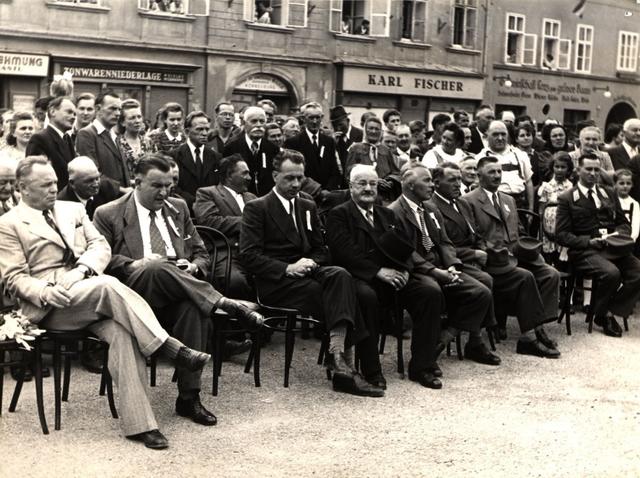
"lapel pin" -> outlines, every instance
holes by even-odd
[[[312,231],[311,217],[311,214],[309,210],[306,211],[306,215],[307,229],[310,231]]]

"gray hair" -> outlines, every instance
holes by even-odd
[[[243,120],[246,122],[249,116],[253,116],[254,115],[259,114],[265,117],[266,120],[266,115],[265,111],[261,108],[256,106],[250,106],[244,111],[243,116]]]
[[[43,155],[38,156],[28,156],[24,159],[19,162],[16,171],[16,180],[18,181],[23,180],[30,176],[32,172],[33,167],[37,164],[44,165],[51,165],[51,164],[47,157]]]
[[[69,178],[71,179],[75,178],[79,174],[86,172],[98,172],[98,168],[92,159],[86,156],[78,156],[68,163],[68,168]]]
[[[351,169],[349,177],[350,182],[353,182],[360,175],[366,173],[372,173],[378,176],[374,166],[361,164],[357,164]]]

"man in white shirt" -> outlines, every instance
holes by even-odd
[[[505,124],[501,121],[492,121],[487,131],[488,145],[475,156],[479,159],[488,156],[496,157],[502,169],[502,182],[498,190],[514,197],[517,207],[532,210],[534,205],[534,191],[532,181],[533,173],[528,155],[522,151],[508,144],[508,132]]]

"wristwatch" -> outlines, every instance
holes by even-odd
[[[83,264],[80,264],[76,266],[76,269],[83,273],[85,278],[89,277],[92,275],[92,271],[90,268]]]

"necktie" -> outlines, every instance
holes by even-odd
[[[370,210],[366,210],[365,216],[368,223],[373,227],[374,227],[374,219],[373,212]]]
[[[422,244],[427,253],[434,247],[434,243],[428,235],[424,219],[424,210],[420,205],[417,209],[418,213],[421,231],[422,237]]]
[[[44,210],[43,213],[44,218],[47,223],[60,237],[64,245],[65,249],[63,259],[64,265],[72,265],[75,261],[75,256],[71,248],[55,222],[50,210]]]
[[[75,151],[74,143],[72,137],[68,134],[64,134],[63,137],[71,155],[70,158],[74,158],[76,156]]]
[[[295,219],[295,213],[294,200],[292,199],[290,200],[289,201],[289,215],[291,219],[296,230],[299,231],[298,226]]]
[[[504,222],[504,220],[497,193],[493,193],[492,197],[494,206],[499,216],[501,221]]]
[[[149,211],[150,220],[150,224],[149,228],[151,248],[152,253],[162,255],[160,256],[167,257],[166,244],[163,239],[159,229],[156,222],[156,211]]]
[[[597,205],[595,200],[593,191],[594,190],[590,189],[588,191],[588,198],[594,209],[597,209]]]
[[[318,150],[317,134],[314,133],[312,136],[312,139],[313,145],[316,151]]]
[[[258,142],[256,141],[252,141],[251,147],[251,151],[254,157],[257,155],[259,148]]]
[[[203,162],[201,157],[200,148],[196,147],[194,151],[195,151],[195,159],[196,173],[198,177],[199,180],[201,180],[203,175]]]

